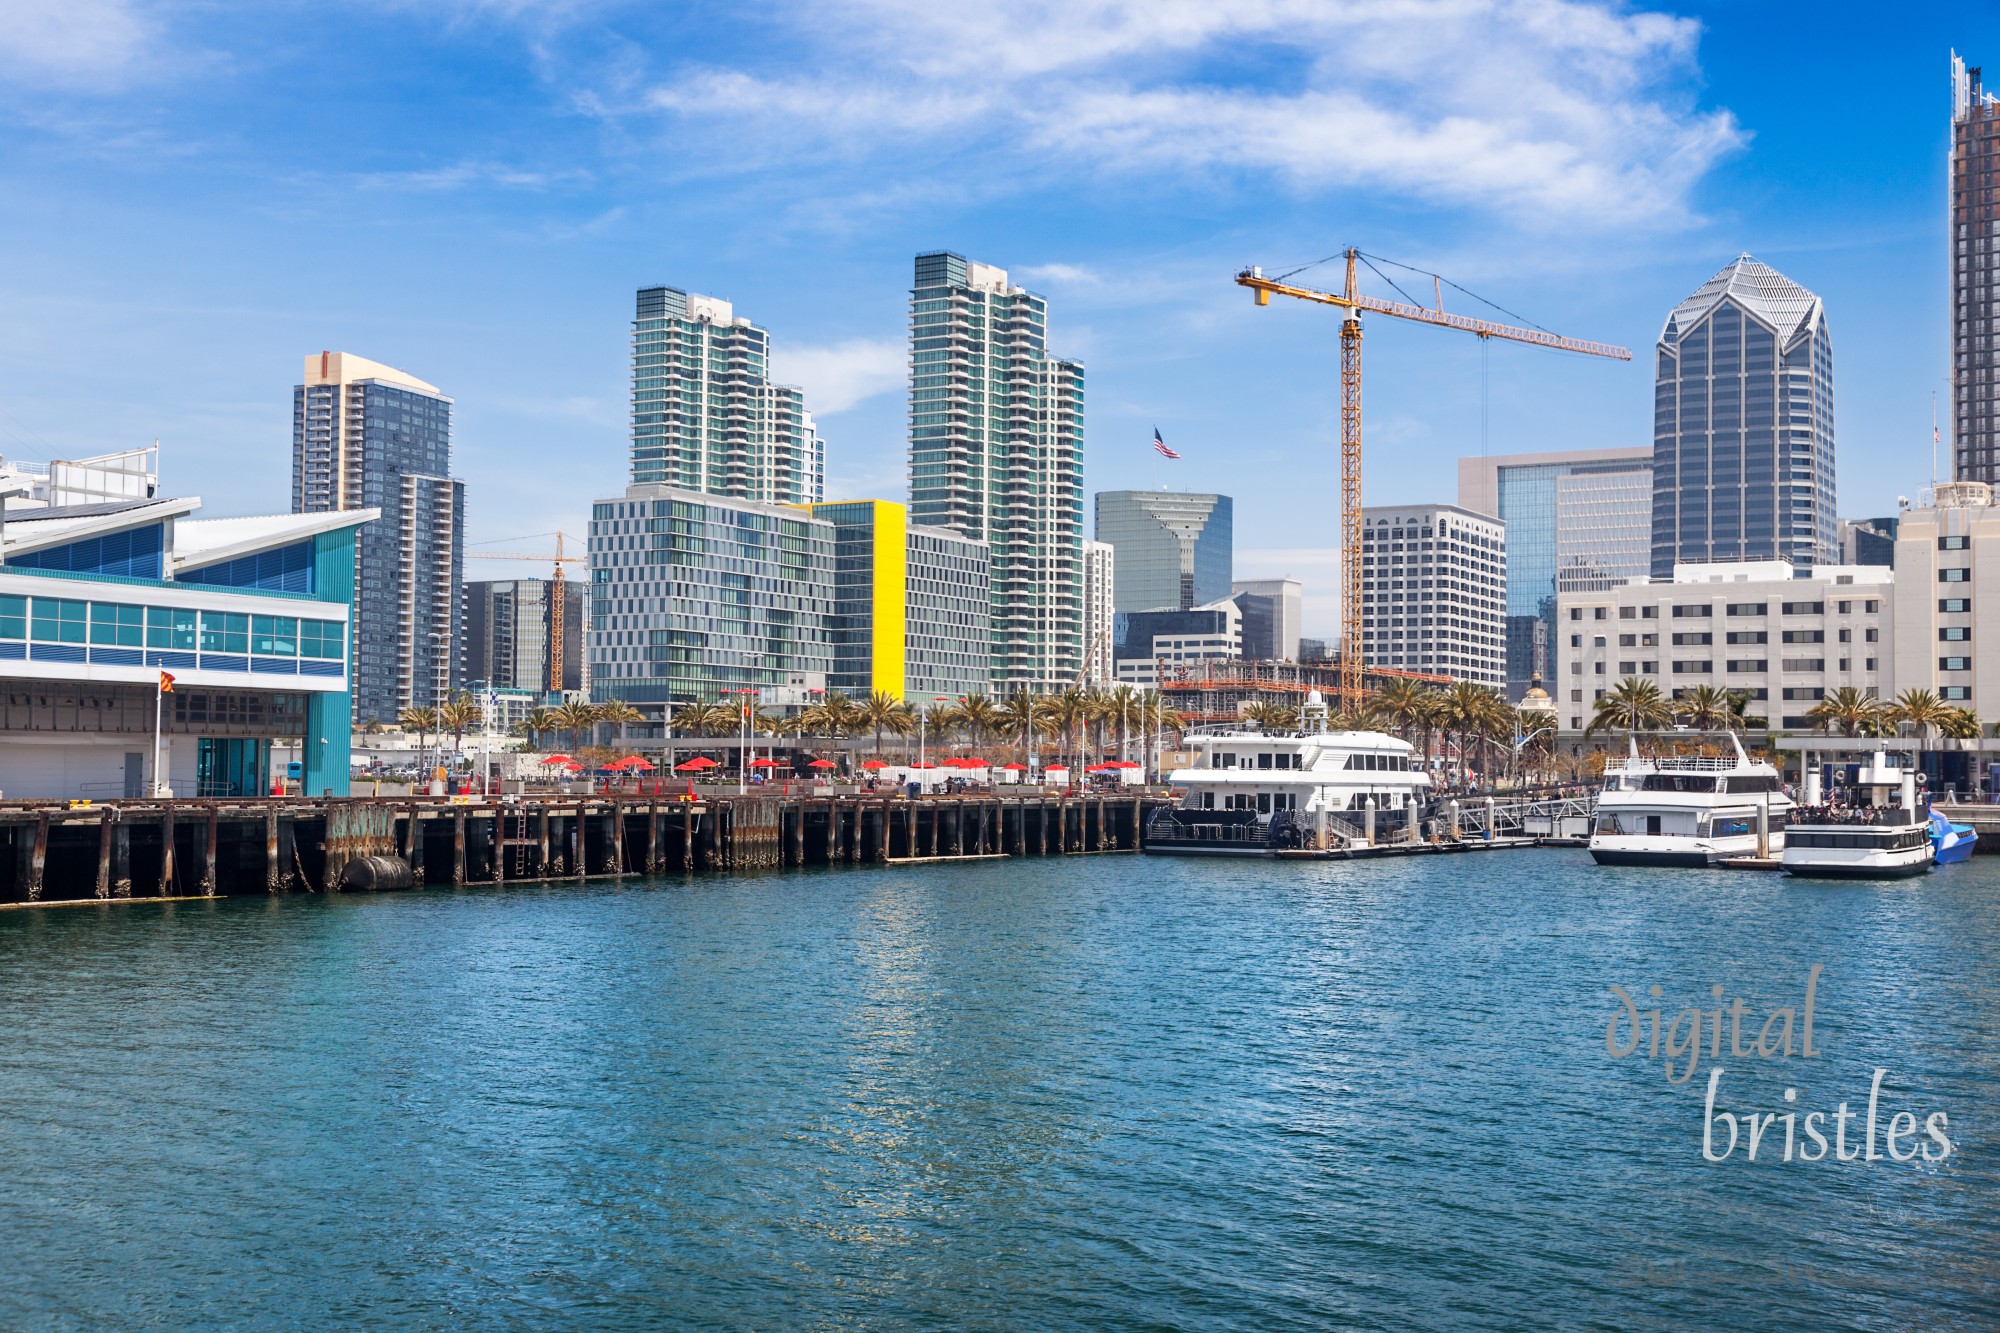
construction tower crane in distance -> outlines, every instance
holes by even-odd
[[[1257,306],[1268,305],[1273,294],[1339,307],[1346,312],[1341,327],[1341,485],[1342,635],[1340,657],[1341,707],[1351,710],[1360,699],[1363,686],[1362,635],[1362,312],[1379,314],[1472,333],[1482,339],[1498,338],[1593,356],[1629,361],[1632,353],[1624,347],[1563,337],[1538,329],[1512,326],[1445,312],[1441,304],[1441,280],[1434,274],[1435,309],[1362,295],[1357,286],[1356,263],[1362,252],[1347,248],[1344,291],[1336,294],[1292,285],[1263,275],[1261,268],[1251,267],[1236,274],[1235,283],[1253,290]]]
[[[466,559],[524,560],[552,564],[554,572],[549,594],[550,614],[546,687],[549,692],[562,694],[564,678],[567,586],[564,565],[586,563],[588,556],[570,556],[565,551],[566,534],[559,531],[551,534],[555,539],[554,555],[533,553],[468,551]]]

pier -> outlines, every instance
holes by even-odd
[[[331,892],[518,882],[587,881],[645,876],[840,864],[912,865],[1000,857],[1041,857],[1140,851],[1148,812],[1167,803],[1163,797],[1125,794],[990,794],[909,797],[881,795],[701,795],[694,799],[608,795],[499,797],[171,799],[84,803],[0,802],[0,907],[199,898],[258,893]]]

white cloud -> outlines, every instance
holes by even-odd
[[[0,17],[0,71],[29,81],[92,86],[111,81],[140,62],[156,39],[155,25],[128,0],[7,0],[4,17]]]
[[[774,345],[772,372],[773,380],[802,387],[807,409],[819,417],[839,413],[863,401],[902,386],[906,369],[906,351],[901,341],[854,339],[824,346],[789,346],[781,342]]]
[[[908,0],[864,0],[837,10],[798,3],[794,25],[808,52],[797,69],[686,67],[619,110],[734,126],[720,137],[734,163],[861,158],[932,144],[966,168],[1004,159],[1025,175],[1072,168],[1208,180],[1253,173],[1305,193],[1361,187],[1547,223],[1668,226],[1691,218],[1689,196],[1708,168],[1744,141],[1732,115],[1694,106],[1696,23],[1668,15],[1634,12],[1614,0],[1158,0],[1027,0],[960,7]]]
[[[1057,262],[1025,266],[1015,270],[1017,277],[1026,281],[1068,286],[1094,286],[1103,283],[1103,276],[1088,267]]]

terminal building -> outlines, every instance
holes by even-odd
[[[379,516],[374,509],[200,520],[198,499],[126,498],[84,504],[38,501],[37,479],[0,465],[0,792],[9,798],[234,797],[265,794],[276,763],[299,762],[307,792],[346,795],[349,775],[352,607],[357,529]]]

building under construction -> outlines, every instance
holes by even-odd
[[[1297,707],[1313,689],[1332,699],[1342,683],[1339,662],[1300,663],[1285,661],[1216,660],[1188,663],[1161,662],[1156,663],[1162,700],[1191,724],[1228,722],[1238,719],[1249,704],[1261,701]],[[1446,689],[1452,682],[1451,676],[1372,667],[1365,671],[1366,686],[1370,691],[1399,678]]]

